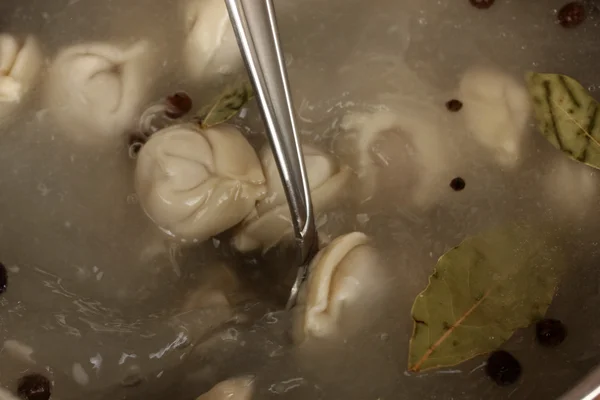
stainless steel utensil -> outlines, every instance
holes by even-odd
[[[296,129],[293,105],[288,82],[285,61],[280,47],[278,29],[272,0],[225,0],[238,43],[259,102],[262,116],[266,126],[268,139],[280,174],[291,214],[293,227],[299,250],[299,270],[287,304],[289,310],[295,303],[300,285],[306,276],[308,263],[317,249],[317,237],[307,175]]]

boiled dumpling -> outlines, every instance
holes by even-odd
[[[598,189],[600,182],[596,170],[587,166],[564,157],[560,157],[544,178],[544,189],[545,197],[558,206],[557,211],[557,215],[564,215],[568,218],[581,218],[586,216],[591,209],[597,209],[597,203]]]
[[[364,233],[355,232],[337,238],[315,256],[310,265],[308,277],[300,291],[297,304],[294,310],[294,337],[297,342],[301,342],[310,336],[320,338],[335,334],[341,324],[341,319],[344,309],[359,304],[363,307],[368,307],[370,301],[375,300],[377,293],[381,293],[385,288],[385,277],[376,251],[369,243],[369,239]],[[353,311],[353,315],[359,314]]]
[[[354,167],[357,172],[360,185],[356,193],[360,203],[370,200],[378,190],[385,195],[387,188],[381,188],[384,183],[398,186],[404,193],[403,198],[415,205],[426,208],[434,203],[446,187],[451,176],[449,155],[452,151],[450,144],[442,136],[440,127],[434,123],[436,116],[423,109],[406,104],[402,112],[380,111],[369,113],[358,112],[345,115],[341,125],[342,131],[338,143],[341,152],[354,160]]]
[[[197,400],[249,400],[252,398],[254,379],[251,377],[239,377],[226,380],[216,385],[208,392],[200,396]]]
[[[41,68],[43,62],[41,50],[37,41],[33,36],[28,36],[22,43],[14,36],[7,34],[0,34],[0,120],[4,119],[13,112],[33,85]]]
[[[134,127],[149,88],[149,43],[141,41],[127,47],[101,43],[92,43],[72,46],[61,51],[50,68],[45,96],[46,103],[62,129],[77,141],[95,144],[120,138],[130,129]]]
[[[247,299],[248,294],[243,289],[238,277],[234,271],[226,265],[218,263],[214,265],[206,265],[197,272],[197,281],[202,283],[188,294],[183,305],[175,319],[181,324],[185,325],[188,335],[194,338],[200,338],[235,317],[234,308]]]
[[[185,312],[200,309],[214,308],[231,309],[245,299],[245,295],[238,278],[234,271],[226,265],[222,264],[217,264],[210,268],[204,268],[200,277],[201,285],[188,296],[182,310]]]
[[[498,163],[506,167],[511,167],[517,165],[520,156],[522,139],[527,127],[527,123],[530,113],[530,103],[529,96],[524,86],[520,84],[512,77],[502,72],[489,67],[478,66],[467,71],[462,78],[459,87],[459,98],[464,106],[460,111],[464,116],[466,125],[469,132],[480,144],[493,152]]]
[[[12,393],[5,389],[1,387],[0,388],[0,400],[21,400],[16,396],[12,394]]]
[[[233,72],[243,64],[234,32],[229,17],[225,0],[187,0],[185,11],[188,36],[184,46],[184,61],[188,74],[195,79],[209,79],[218,74],[227,74]]]
[[[285,237],[291,237],[293,230],[290,213],[279,174],[272,151],[268,147],[262,150],[261,156],[263,168],[267,179],[268,192],[265,198],[258,203],[254,212],[248,216],[234,237],[233,244],[240,251],[245,252],[260,248],[268,249],[275,245]],[[346,166],[340,166],[338,161],[333,157],[311,146],[302,146],[312,199],[314,211],[317,216],[335,206],[335,201],[341,194],[353,172]]]
[[[135,186],[140,203],[148,216],[165,232],[175,238],[184,241],[201,242],[232,227],[240,222],[254,210],[256,201],[262,198],[266,192],[265,178],[258,158],[254,150],[239,130],[232,126],[226,125],[204,130],[193,124],[185,124],[166,128],[154,134],[142,148],[138,156],[135,177]]]

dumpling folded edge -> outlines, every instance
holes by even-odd
[[[356,266],[350,266],[344,265],[345,260],[356,250],[363,248],[369,251],[375,251],[370,245],[371,241],[368,236],[360,232],[353,232],[337,238],[317,254],[310,264],[308,277],[300,291],[297,305],[294,310],[294,324],[293,335],[296,342],[300,343],[309,337],[324,337],[336,331],[344,304],[348,298],[347,294],[334,293],[336,286],[344,285],[339,276],[340,268],[358,268],[362,269],[370,267],[364,265]],[[343,291],[345,287],[336,288]],[[375,274],[378,272],[374,271],[368,274]],[[363,282],[355,282],[360,286]],[[360,277],[351,277],[356,280]]]
[[[256,211],[250,214],[233,238],[233,245],[238,251],[246,252],[262,248],[263,252],[267,251],[279,243],[287,237],[293,234],[292,223],[288,203],[283,203],[259,216]],[[318,188],[311,192],[311,197],[315,211],[316,217],[328,211],[333,205],[329,204],[337,198],[341,189],[349,180],[353,173],[349,167],[345,166],[341,166],[339,172]]]

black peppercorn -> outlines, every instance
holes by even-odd
[[[577,26],[581,24],[586,18],[585,7],[581,2],[576,1],[565,4],[558,12],[557,17],[558,21],[561,26],[565,28],[572,28]]]
[[[463,106],[463,103],[460,101],[456,99],[453,99],[446,102],[446,107],[449,111],[453,112],[457,112],[461,110]]]
[[[167,109],[164,114],[169,118],[174,119],[180,118],[187,114],[191,110],[193,105],[192,100],[188,94],[184,92],[178,92],[168,97],[167,98]]]
[[[0,265],[0,294],[4,293],[6,291],[8,282],[8,278],[7,271],[5,267],[1,262]]]
[[[466,187],[466,183],[463,178],[459,177],[455,177],[450,183],[450,187],[455,191],[461,191]]]
[[[489,8],[494,4],[495,0],[470,0],[471,5],[479,9],[485,9]]]
[[[536,335],[538,343],[543,346],[548,347],[555,347],[562,343],[565,339],[567,335],[567,330],[565,326],[561,321],[553,319],[544,319],[536,323]]]
[[[24,400],[46,400],[50,399],[51,393],[51,382],[45,377],[38,374],[30,374],[21,378],[18,383],[18,395]]]
[[[505,351],[494,351],[489,357],[486,364],[485,369],[486,374],[497,384],[500,386],[506,386],[515,383],[519,378],[521,374],[521,365],[511,354]]]

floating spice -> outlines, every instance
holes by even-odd
[[[4,293],[6,291],[7,287],[8,280],[7,271],[5,267],[1,262],[0,265],[0,294]]]
[[[453,100],[449,100],[446,104],[446,108],[450,111],[453,112],[457,112],[461,110],[463,106],[463,103],[460,101],[456,99],[451,99]]]
[[[51,383],[47,378],[39,374],[30,374],[21,378],[18,383],[18,390],[17,390],[19,397],[25,400],[46,400],[50,399],[51,393]]]
[[[566,4],[557,12],[557,17],[559,24],[565,28],[573,28],[581,24],[586,18],[586,14],[584,5],[580,1],[575,1]]]
[[[564,75],[552,74],[529,73],[526,78],[538,125],[538,129],[547,140],[556,148],[560,150],[568,157],[597,169],[600,169],[600,105],[581,84],[574,79]]]
[[[197,114],[196,119],[203,129],[206,129],[225,122],[234,117],[254,96],[253,88],[250,82],[246,80],[242,80],[227,87],[214,102],[204,108]]]
[[[506,386],[515,383],[520,377],[522,369],[518,360],[508,352],[504,351],[494,351],[489,357],[486,364],[485,369],[486,374],[497,384],[500,386]]]
[[[165,110],[165,114],[168,118],[175,119],[180,118],[189,113],[192,108],[193,104],[192,100],[188,94],[184,92],[179,92],[167,97],[167,109]]]
[[[416,297],[412,310],[413,330],[409,350],[408,370],[416,372],[457,365],[478,355],[496,351],[518,329],[526,327],[542,319],[551,302],[564,266],[564,261],[556,242],[547,239],[539,233],[539,227],[522,227],[512,224],[465,240],[440,258],[425,290]],[[502,369],[501,373],[495,372],[496,379],[506,381],[505,374],[511,375]]]
[[[471,5],[479,9],[487,9],[491,7],[494,4],[495,0],[470,0]]]
[[[450,187],[455,191],[461,191],[466,187],[466,183],[463,178],[459,177],[457,177],[451,180]]]
[[[567,330],[565,326],[561,321],[554,319],[544,319],[536,323],[536,335],[538,343],[543,346],[548,347],[555,347],[561,344],[565,339],[567,335]]]

